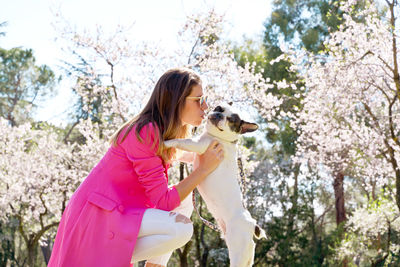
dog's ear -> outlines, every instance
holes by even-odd
[[[231,106],[233,105],[233,102],[229,102],[228,105]]]
[[[241,129],[240,134],[243,134],[248,132],[252,132],[258,129],[259,128],[257,124],[244,121],[243,119],[241,122]]]

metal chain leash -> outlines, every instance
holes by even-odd
[[[247,207],[246,203],[244,199],[246,190],[246,183],[244,171],[242,162],[241,157],[238,156],[237,161],[238,166],[239,170],[239,174],[240,176],[238,180],[241,189],[242,195],[242,203],[244,208],[247,209]]]
[[[196,202],[196,198],[195,193],[197,191],[195,188],[192,193],[192,202],[195,210],[197,214],[204,224],[213,230],[218,232],[222,232],[221,231],[217,225],[210,222],[201,216],[197,208]]]

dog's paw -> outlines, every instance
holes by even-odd
[[[176,147],[178,146],[178,142],[176,140],[172,139],[173,140],[168,140],[164,142],[165,146],[168,147]]]

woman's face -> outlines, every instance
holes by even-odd
[[[192,91],[189,96],[185,99],[185,101],[181,116],[181,120],[183,125],[189,124],[193,126],[199,126],[204,118],[205,116],[205,110],[209,109],[205,100],[201,105],[200,97],[204,96],[203,95],[203,91],[201,83],[192,87]]]

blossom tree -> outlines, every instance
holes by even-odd
[[[347,259],[351,259],[363,266],[376,266],[380,264],[385,264],[389,265],[398,263],[398,257],[400,250],[400,245],[397,241],[396,234],[400,229],[400,224],[399,215],[397,207],[391,200],[378,195],[375,201],[371,201],[369,206],[361,207],[355,210],[353,214],[349,219],[347,223],[347,235],[336,249],[337,258],[341,260]]]
[[[140,110],[161,74],[168,69],[177,66],[184,66],[192,68],[199,73],[205,86],[205,91],[211,98],[211,106],[222,101],[235,101],[239,108],[254,105],[263,105],[267,114],[273,114],[274,107],[281,103],[274,97],[264,93],[264,89],[270,86],[260,75],[255,74],[253,65],[248,65],[244,68],[237,65],[229,48],[219,39],[222,29],[223,17],[212,12],[190,16],[179,34],[182,46],[173,51],[167,51],[159,45],[135,42],[128,40],[128,28],[120,26],[110,34],[106,32],[100,26],[93,32],[87,31],[79,32],[58,14],[56,25],[69,54],[66,69],[75,82],[73,89],[78,99],[73,121],[65,136],[60,136],[51,130],[35,130],[28,124],[17,127],[13,127],[1,119],[0,136],[1,207],[3,212],[0,219],[7,222],[14,218],[18,226],[18,232],[27,252],[26,258],[21,254],[17,264],[33,266],[36,258],[39,245],[44,243],[48,237],[53,238],[63,211],[71,195],[108,148],[108,137],[124,122]],[[254,165],[245,161],[245,170],[251,172]],[[247,157],[248,151],[242,147],[242,154]],[[79,138],[72,138],[73,134]]]
[[[394,7],[395,1],[388,3],[389,11],[383,19],[379,15],[375,6],[371,2],[368,8],[356,14],[344,15],[344,22],[339,31],[332,34],[326,45],[328,53],[327,61],[319,61],[317,56],[310,57],[310,68],[303,72],[306,86],[308,91],[304,104],[304,109],[296,122],[301,125],[300,149],[299,153],[310,162],[315,164],[322,163],[328,172],[335,174],[340,173],[362,179],[372,197],[381,186],[396,184],[396,203],[400,208],[400,174],[398,168],[398,157],[399,143],[397,139],[399,131],[399,92],[400,84],[398,78],[396,35]],[[352,1],[344,4],[341,8],[351,14]],[[365,23],[357,22],[352,18],[356,16],[364,18]]]
[[[259,104],[270,117],[273,113],[274,109],[280,102],[270,94],[265,94],[266,89],[273,86],[259,74],[254,72],[254,65],[248,64],[243,68],[235,62],[231,48],[219,39],[222,34],[224,18],[212,11],[188,16],[187,20],[178,34],[180,46],[170,52],[160,45],[142,42],[133,42],[127,39],[130,29],[119,25],[114,33],[110,35],[99,25],[94,32],[87,31],[79,32],[62,18],[61,14],[56,14],[58,18],[56,25],[58,31],[64,40],[68,42],[67,50],[71,54],[77,56],[78,60],[85,64],[83,71],[74,73],[77,83],[73,90],[83,99],[82,109],[94,114],[93,102],[98,99],[103,99],[101,112],[104,117],[112,118],[112,125],[118,124],[139,111],[158,78],[167,69],[179,66],[192,68],[200,74],[212,105],[221,101],[238,103],[238,107],[246,107]],[[67,64],[76,70],[77,62],[72,60]]]
[[[61,137],[52,129],[41,130],[35,129],[28,123],[20,126],[11,126],[7,120],[0,118],[0,205],[1,210],[0,221],[8,223],[14,223],[17,229],[19,241],[23,246],[15,255],[14,262],[20,266],[34,266],[36,261],[39,246],[46,246],[45,242],[49,238],[53,239],[55,231],[68,200],[73,192],[106,150],[103,142],[99,142],[98,138],[93,138],[93,133],[98,132],[95,127],[82,123],[79,127],[80,132],[85,136],[87,142],[83,145],[73,144],[67,144],[63,142]]]
[[[377,200],[382,191],[400,208],[400,181],[399,156],[400,91],[398,60],[399,51],[397,47],[398,33],[395,8],[399,3],[395,0],[386,0],[386,9],[378,9],[378,2],[369,1],[363,10],[357,11],[353,8],[357,1],[343,2],[340,8],[343,12],[343,22],[338,31],[333,32],[324,44],[326,48],[325,55],[288,51],[287,57],[296,64],[293,70],[299,72],[305,85],[305,97],[302,102],[303,108],[298,114],[292,114],[292,127],[299,130],[296,161],[307,164],[320,171],[326,182],[332,182],[334,188],[336,211],[336,221],[339,226],[348,219],[345,208],[344,177],[359,185],[364,196],[369,199],[366,203]],[[361,223],[359,213],[355,213],[350,220],[351,224],[345,226],[356,234],[364,231],[365,227]],[[387,215],[387,220],[381,221],[382,227],[390,226],[396,217]],[[368,204],[364,205],[359,211],[368,209]],[[391,233],[389,231],[380,231],[381,235]],[[376,234],[367,237],[371,241]],[[373,218],[376,213],[369,213]]]
[[[56,226],[66,201],[66,193],[71,191],[71,187],[77,186],[69,182],[71,177],[76,175],[73,170],[68,170],[64,168],[71,160],[71,148],[59,141],[56,134],[38,130],[34,132],[29,124],[22,125],[18,127],[11,127],[6,120],[0,118],[0,177],[1,175],[0,186],[1,195],[0,206],[2,211],[0,220],[6,222],[15,219],[17,229],[20,235],[21,243],[25,245],[27,255],[16,255],[16,260],[21,267],[25,261],[30,266],[34,265],[36,254],[39,244],[48,230]]]

